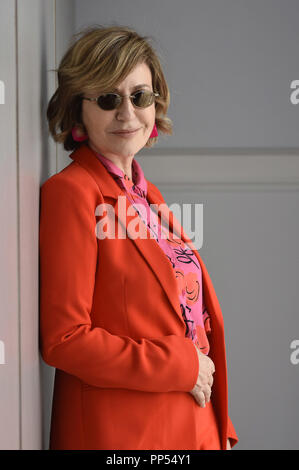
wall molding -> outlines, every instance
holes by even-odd
[[[299,190],[299,151],[298,154],[251,154],[227,155],[229,154],[207,155],[197,154],[191,155],[164,155],[150,154],[137,156],[137,160],[141,165],[147,179],[158,185],[162,185],[164,190],[171,190],[176,189],[187,191],[212,190],[261,191],[270,190]]]

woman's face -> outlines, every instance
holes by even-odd
[[[123,99],[121,105],[116,109],[107,111],[100,108],[95,101],[82,100],[82,116],[83,122],[89,137],[88,142],[90,147],[99,153],[109,158],[118,157],[133,157],[140,149],[144,147],[151,133],[155,123],[155,102],[148,107],[143,109],[134,107],[129,97]],[[122,95],[127,95],[131,94],[139,88],[152,91],[152,79],[151,72],[147,64],[143,63],[136,66],[133,70],[119,86],[117,92]],[[135,133],[128,136],[116,134],[113,132],[126,129],[139,129]],[[84,97],[97,97],[100,93],[96,94],[85,94]],[[117,90],[108,90],[112,92]]]

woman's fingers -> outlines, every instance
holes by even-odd
[[[198,403],[201,407],[205,407],[205,396],[203,392],[204,391],[200,391],[198,392],[197,393],[196,398]]]
[[[205,391],[204,389],[205,398],[206,402],[209,402],[210,401],[211,393],[211,388],[210,386],[206,386]]]
[[[205,407],[205,404],[210,401],[211,394],[211,390],[213,383],[213,375],[215,371],[215,367],[214,363],[211,358],[201,352],[195,345],[197,351],[199,363],[199,369],[197,381],[195,385],[190,393],[193,395],[196,401],[201,407]]]
[[[201,407],[205,407],[206,403],[207,403],[210,401],[211,393],[211,387],[207,385],[206,385],[204,389],[201,390],[197,389],[192,393],[195,398],[197,402]]]

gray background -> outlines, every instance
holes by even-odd
[[[298,120],[298,109],[289,102],[290,83],[298,77],[298,53],[299,33],[298,20],[299,0],[187,0],[183,2],[176,0],[112,0],[76,0],[75,19],[76,30],[93,23],[105,24],[122,23],[137,29],[141,34],[153,36],[155,45],[160,55],[164,71],[171,90],[171,101],[169,113],[174,122],[174,136],[159,140],[158,148],[181,148],[185,150],[193,148],[236,148],[240,147],[289,148],[299,146]]]
[[[90,1],[84,0],[1,0],[0,29],[0,78],[6,85],[6,103],[0,106],[0,184],[2,195],[0,206],[2,226],[0,233],[0,340],[4,342],[6,364],[0,364],[0,449],[39,449],[48,447],[50,416],[54,370],[41,361],[38,350],[38,247],[39,189],[42,182],[71,162],[66,151],[54,144],[48,133],[45,114],[47,104],[56,87],[55,74],[49,70],[57,66],[73,34],[85,26],[121,24],[131,26],[143,35],[153,36],[153,44],[159,54],[171,94],[170,116],[174,123],[174,135],[160,136],[154,149],[144,149],[136,156],[147,178],[157,184],[167,202],[203,203],[203,246],[199,251],[210,273],[224,315],[229,383],[229,412],[240,440],[235,449],[298,449],[299,393],[299,366],[290,362],[290,343],[299,337],[299,257],[298,253],[299,213],[299,106],[290,103],[290,82],[299,79],[298,21],[299,1],[215,0],[190,0],[183,3],[176,0],[145,1],[137,0]]]

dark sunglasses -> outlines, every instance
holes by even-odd
[[[153,104],[156,96],[159,96],[159,93],[155,93],[148,90],[140,90],[131,95],[120,95],[116,93],[109,93],[103,94],[96,98],[92,98],[82,97],[82,99],[92,101],[96,101],[99,107],[104,110],[112,110],[118,108],[122,102],[125,97],[129,96],[133,105],[138,108],[145,108]]]

